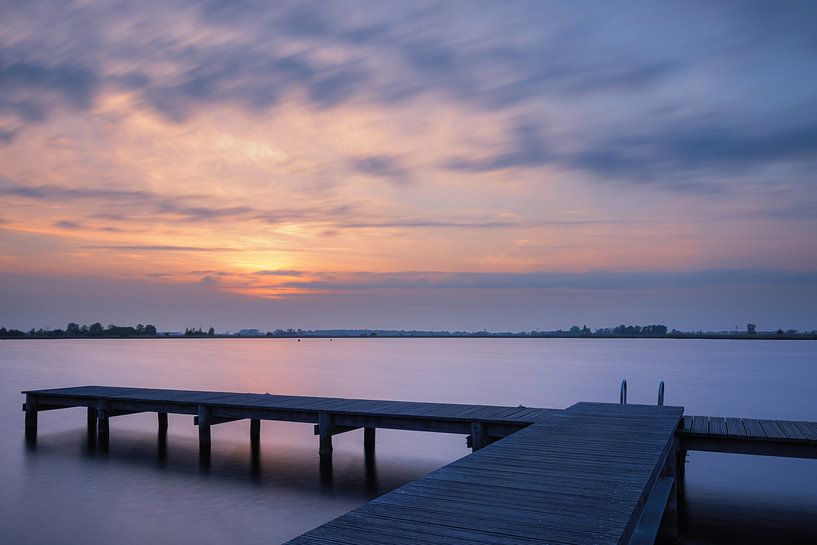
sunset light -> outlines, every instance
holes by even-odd
[[[699,6],[704,25],[687,11],[643,9],[641,20],[666,29],[659,38],[645,25],[626,26],[601,5],[589,12],[596,25],[590,34],[580,26],[585,17],[559,5],[458,10],[452,4],[433,10],[395,3],[354,14],[340,5],[276,7],[259,15],[239,4],[163,5],[122,14],[105,4],[86,3],[78,10],[36,10],[23,4],[4,7],[0,64],[3,98],[0,102],[0,258],[5,298],[47,309],[56,289],[80,299],[107,282],[118,295],[104,312],[181,327],[194,317],[183,310],[187,299],[217,302],[237,293],[250,321],[264,327],[295,325],[421,327],[431,318],[437,327],[554,327],[588,319],[582,312],[552,313],[546,308],[568,292],[607,326],[609,321],[645,320],[658,308],[680,326],[697,326],[692,317],[706,311],[709,327],[730,327],[762,312],[773,322],[801,327],[817,298],[817,245],[813,191],[815,79],[799,77],[812,65],[806,29],[764,34],[760,57],[744,42],[754,21],[738,9]],[[434,318],[409,310],[395,315],[346,307],[341,295],[371,289],[398,307],[424,300]],[[3,304],[2,318],[42,327],[41,315]],[[147,293],[163,293],[153,316],[142,316],[138,301]],[[504,291],[534,303],[527,308],[494,303]],[[495,318],[472,322],[472,308],[493,309]],[[780,302],[777,310],[746,300],[748,294]],[[52,307],[49,320],[57,324],[73,318]],[[88,305],[79,313],[91,320],[102,310]],[[755,73],[775,65],[761,85]],[[674,274],[690,279],[680,292]]]

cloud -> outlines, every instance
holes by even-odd
[[[155,194],[148,191],[74,187],[50,184],[36,185],[29,185],[18,183],[0,175],[0,195],[14,196],[37,200],[71,200],[94,199],[140,201],[146,201],[155,198]]]
[[[487,220],[461,219],[402,218],[379,221],[375,220],[338,221],[337,226],[347,229],[386,228],[424,228],[479,229],[491,230],[509,228],[554,227],[573,227],[583,225],[599,225],[606,226],[632,224],[653,224],[661,222],[646,220],[615,219],[593,220],[550,220],[546,219],[538,220],[515,219]]]
[[[35,61],[21,59],[26,55],[8,48],[0,48],[0,111],[10,112],[27,122],[38,122],[44,120],[52,108],[54,102],[76,109],[84,110],[90,107],[97,92],[99,82],[95,72],[82,66],[62,63],[51,64]]]
[[[198,48],[188,45],[182,56],[186,68],[174,77],[155,82],[145,88],[145,95],[149,103],[167,118],[176,122],[182,122],[202,106],[225,105],[237,105],[254,113],[277,105],[284,95],[299,92],[316,108],[330,108],[348,100],[365,86],[368,77],[364,68],[353,60],[326,61],[304,53],[279,53],[277,47],[249,49],[228,44]]]
[[[735,177],[760,165],[806,162],[817,165],[817,111],[801,113],[805,119],[793,125],[749,127],[730,119],[701,120],[697,118],[680,120],[674,125],[639,128],[624,127],[614,136],[596,137],[577,151],[558,151],[549,146],[541,128],[528,122],[515,123],[509,130],[504,150],[490,157],[473,159],[458,157],[445,161],[441,166],[451,170],[469,172],[493,172],[507,169],[552,167],[579,170],[589,173],[602,182],[612,179],[637,184],[653,184],[678,191],[695,193],[718,191],[733,181]]]
[[[353,159],[351,163],[353,170],[358,173],[385,179],[399,185],[404,185],[411,182],[411,177],[409,171],[403,166],[398,158],[393,156],[380,154]]]
[[[93,201],[106,212],[89,212],[87,218],[117,222],[164,221],[186,224],[212,224],[217,222],[256,221],[275,226],[293,223],[323,225],[334,230],[357,229],[466,229],[477,230],[522,229],[541,227],[565,228],[586,225],[612,226],[630,224],[655,224],[661,222],[645,219],[616,218],[561,220],[500,216],[492,212],[465,215],[458,217],[448,212],[442,217],[421,213],[396,218],[394,214],[376,215],[359,206],[352,204],[266,209],[243,206],[190,205],[191,201],[208,201],[208,197],[202,195],[166,196],[146,191],[85,188],[72,188],[54,185],[25,185],[0,177],[0,194],[38,201]],[[366,168],[384,175],[393,168],[391,164],[371,164],[367,161]],[[61,220],[61,228],[77,228],[81,222],[76,220]],[[127,213],[111,212],[111,208],[122,207]]]
[[[708,122],[695,122],[638,133],[622,134],[618,138],[602,141],[592,147],[561,159],[567,164],[599,174],[623,176],[636,180],[653,180],[668,173],[673,177],[679,174],[709,169],[733,172],[750,168],[760,163],[771,163],[785,161],[817,160],[817,118],[813,121],[784,127],[746,127]]]
[[[273,225],[295,222],[330,223],[341,219],[348,215],[354,216],[354,207],[350,205],[265,209],[243,205],[231,206],[217,206],[198,203],[214,200],[206,195],[166,195],[144,190],[126,190],[64,186],[52,184],[30,185],[22,184],[0,176],[0,195],[45,202],[84,201],[105,204],[105,212],[93,212],[90,217],[112,221],[128,222],[160,217],[168,221],[184,223],[209,223],[220,221],[257,220]],[[125,212],[111,211],[116,207],[121,207]]]
[[[327,272],[308,273],[314,280],[287,281],[273,286],[280,287],[327,291],[338,290],[405,289],[538,289],[603,290],[645,290],[667,288],[697,288],[705,286],[725,286],[737,284],[803,286],[817,285],[817,271],[797,272],[761,269],[713,269],[681,272],[658,272],[654,271],[632,272],[595,271],[572,273],[543,271],[524,273],[427,272],[398,272],[382,273],[360,272],[355,273]]]
[[[156,252],[219,252],[240,251],[235,249],[218,247],[200,247],[188,246],[166,245],[84,245],[82,249],[105,250],[128,251],[143,252],[141,251]]]
[[[529,39],[501,45],[476,12],[462,18],[463,23],[481,31],[480,39],[454,40],[444,17],[433,18],[425,6],[411,6],[372,10],[364,4],[346,6],[286,4],[280,6],[251,2],[230,5],[208,2],[199,4],[200,20],[196,39],[184,39],[184,31],[157,36],[126,32],[110,45],[101,34],[73,34],[53,25],[37,28],[49,22],[24,9],[11,13],[19,27],[52,32],[57,43],[69,42],[77,60],[49,63],[32,60],[42,57],[44,45],[35,41],[5,47],[0,60],[0,89],[4,98],[0,104],[30,122],[45,119],[52,97],[71,107],[87,109],[105,88],[132,90],[168,119],[181,123],[203,106],[236,105],[253,112],[275,106],[287,95],[300,96],[317,109],[331,108],[355,98],[386,104],[430,93],[465,101],[480,108],[498,108],[541,99],[543,94],[563,96],[645,88],[675,70],[676,61],[644,59],[627,51],[600,49],[589,55],[581,50],[587,36],[563,34],[558,45],[550,42],[550,30],[539,30],[534,19],[519,18],[518,23],[532,29]],[[67,28],[122,25],[121,16],[99,5],[87,5],[83,10],[67,11],[62,19],[75,23]],[[191,16],[184,6],[163,5],[154,16],[166,20]],[[152,21],[151,8],[129,15],[147,25]],[[223,27],[239,28],[242,33],[223,40]],[[160,75],[145,59],[171,67]],[[124,61],[134,66],[126,70],[108,68]],[[563,51],[577,50],[567,61]]]
[[[292,277],[301,276],[305,273],[303,271],[293,270],[285,270],[263,270],[257,271],[251,274],[258,276],[281,276]]]
[[[56,222],[55,221],[54,226],[62,229],[73,230],[80,229],[82,228],[82,224],[78,222],[71,220],[60,220]]]
[[[511,129],[506,150],[495,155],[484,159],[455,158],[446,162],[444,166],[453,170],[472,172],[488,172],[512,168],[532,168],[544,166],[550,164],[555,160],[555,156],[548,151],[539,127],[529,122],[517,122]]]
[[[17,136],[18,130],[10,129],[6,129],[0,128],[0,144],[7,144],[12,142]]]

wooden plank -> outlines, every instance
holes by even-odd
[[[747,435],[744,425],[743,420],[738,418],[726,418],[725,421],[727,429],[728,436],[733,437],[738,437],[745,438]]]
[[[794,422],[778,420],[776,422],[781,429],[785,434],[787,438],[792,439],[801,440],[805,440],[806,436],[799,428]]]
[[[709,434],[711,435],[724,436],[728,435],[725,419],[722,417],[709,417]]]
[[[692,431],[693,433],[704,434],[708,433],[709,427],[709,417],[705,416],[693,416]]]
[[[808,440],[813,441],[817,441],[817,423],[813,422],[801,422],[799,421],[795,423]]]
[[[758,420],[764,432],[768,438],[773,439],[787,439],[787,436],[780,426],[776,422],[772,420]]]
[[[743,424],[746,431],[747,437],[758,439],[762,439],[766,438],[766,434],[763,428],[760,423],[757,419],[742,419]]]

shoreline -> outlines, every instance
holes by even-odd
[[[753,335],[701,334],[652,336],[604,335],[593,335],[585,336],[550,334],[534,335],[511,334],[459,335],[454,334],[448,335],[399,335],[395,334],[327,335],[198,335],[112,336],[26,336],[22,337],[6,336],[0,337],[0,340],[19,340],[23,341],[36,340],[153,340],[194,339],[198,340],[215,339],[376,339],[493,339],[563,339],[592,340],[596,339],[647,340],[741,340],[749,341],[760,340],[817,340],[817,334],[808,333],[795,335],[787,334],[759,334]]]

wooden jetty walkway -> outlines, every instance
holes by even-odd
[[[316,424],[315,434],[320,436],[319,451],[323,456],[332,453],[332,435],[364,427],[366,448],[373,448],[376,428],[467,434],[474,450],[530,425],[548,414],[552,410],[514,407],[312,397],[263,394],[92,386],[78,387],[31,391],[25,391],[26,431],[29,436],[36,436],[38,412],[71,407],[88,407],[88,430],[96,429],[101,439],[106,440],[109,435],[109,421],[111,417],[142,412],[157,412],[160,431],[167,431],[167,413],[194,415],[202,451],[209,451],[211,444],[211,425],[249,418],[251,440],[256,443],[260,436],[260,420],[268,420],[312,423]]]
[[[813,422],[696,416],[684,416],[684,427],[679,432],[682,449],[704,451],[805,458],[817,458],[817,423]]]
[[[673,493],[676,462],[674,434],[682,414],[683,408],[586,403],[580,403],[562,411],[554,411],[544,419],[511,436],[402,487],[289,542],[294,545],[414,543],[419,544],[523,544],[538,543],[585,544],[653,543],[668,503],[672,525],[677,525]]]
[[[394,544],[400,543],[437,544],[651,544],[659,538],[670,543],[677,538],[677,497],[682,488],[685,451],[700,450],[817,458],[817,423],[685,416],[682,407],[664,407],[661,387],[658,406],[582,402],[563,410],[494,406],[135,388],[86,386],[69,388],[24,391],[26,437],[36,439],[39,412],[72,407],[87,407],[87,430],[102,442],[109,441],[111,417],[142,412],[157,412],[159,434],[167,434],[168,413],[193,415],[199,430],[200,455],[209,456],[212,425],[248,418],[251,444],[258,448],[261,420],[314,423],[322,462],[331,460],[333,434],[364,428],[364,453],[374,453],[376,428],[465,434],[474,453],[395,490],[289,542],[295,545]],[[621,394],[626,402],[626,383]]]

